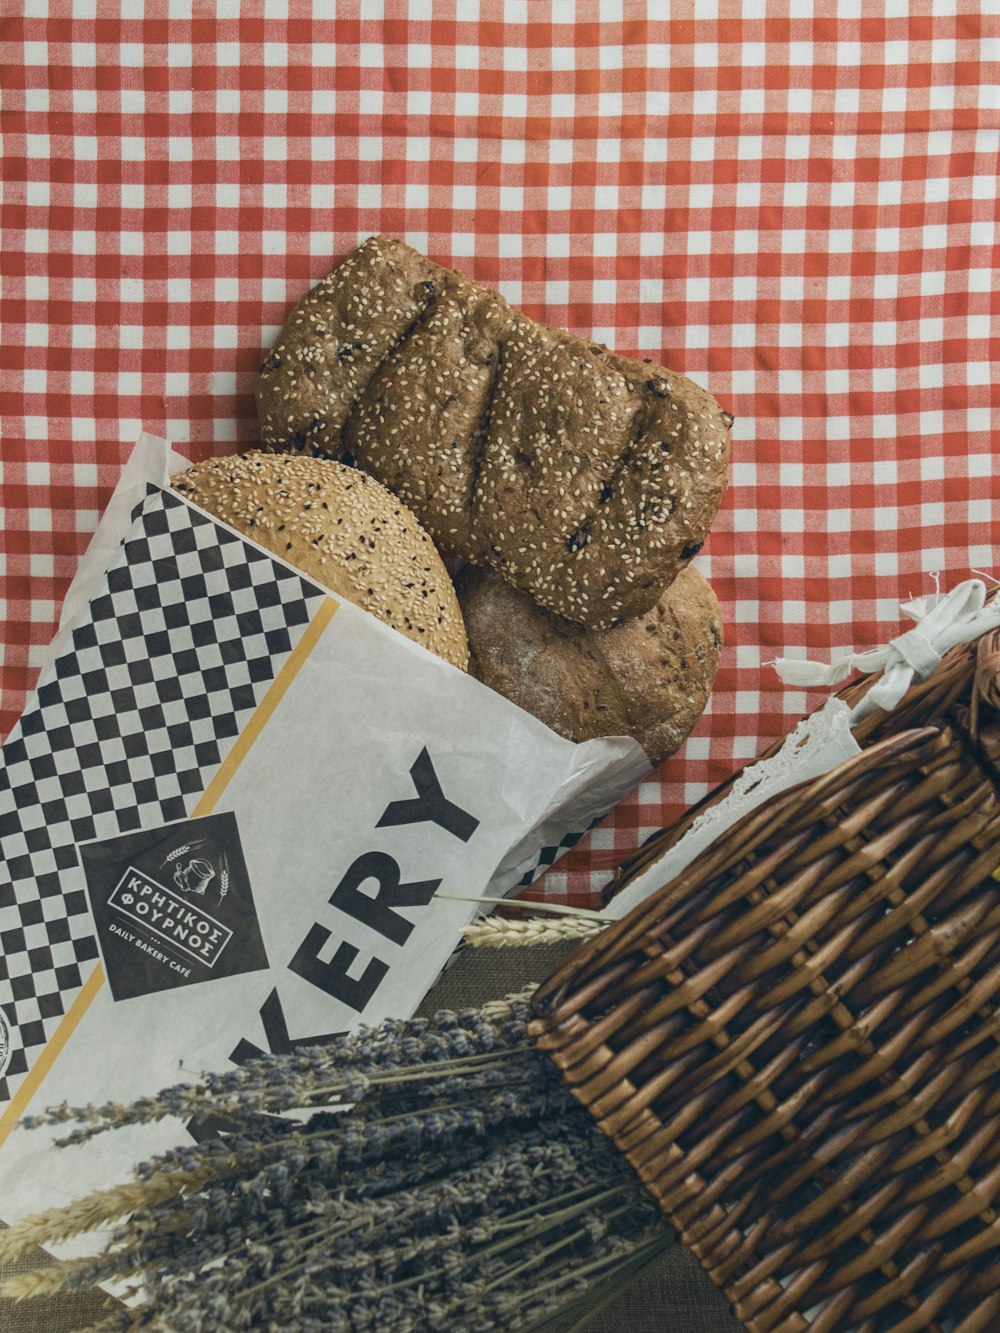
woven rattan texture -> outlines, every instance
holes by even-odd
[[[959,651],[933,686],[915,691],[902,716],[913,724],[914,700],[947,705],[947,715],[923,709],[926,726],[870,728],[862,755],[744,819],[714,844],[703,859],[564,965],[540,993],[537,1033],[578,1095],[627,1156],[750,1333],[832,1333],[954,1329],[963,1333],[1000,1328],[1000,1219],[993,1203],[1000,1193],[1000,887],[1000,806],[990,754],[993,726],[987,705],[979,708],[977,736],[967,733],[974,648]]]

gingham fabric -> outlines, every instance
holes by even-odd
[[[259,441],[252,399],[256,370],[288,307],[365,235],[388,232],[492,285],[531,315],[669,365],[704,383],[737,418],[730,491],[699,562],[720,596],[728,641],[710,710],[681,754],[665,764],[541,881],[549,895],[587,903],[620,857],[792,724],[818,697],[782,689],[766,663],[776,657],[875,645],[897,631],[899,600],[998,566],[993,544],[995,307],[1000,20],[982,0],[840,1],[625,3],[621,0],[346,0],[314,8],[294,0],[151,0],[143,6],[29,1],[0,18],[2,164],[0,342],[0,643],[0,728],[8,730],[21,710],[67,583],[130,445],[143,427],[202,457]]]

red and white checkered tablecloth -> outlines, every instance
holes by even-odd
[[[147,0],[146,5],[28,0],[0,18],[0,508],[0,732],[19,714],[64,591],[128,449],[144,427],[201,457],[258,442],[252,395],[257,368],[289,305],[370,232],[391,233],[501,291],[531,315],[668,364],[705,384],[737,417],[731,489],[699,562],[722,600],[728,641],[711,707],[691,740],[546,878],[547,892],[585,902],[621,855],[791,725],[817,699],[782,689],[766,663],[780,654],[874,645],[896,632],[899,600],[978,571],[1000,575],[991,522],[999,488],[994,448],[1000,17],[980,1],[663,0],[344,0],[315,8],[298,0]]]

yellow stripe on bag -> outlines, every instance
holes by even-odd
[[[328,597],[320,607],[225,758],[189,817],[194,818],[210,814],[337,611],[339,603]],[[104,984],[105,976],[102,964],[98,963],[78,993],[58,1026],[0,1118],[0,1148],[4,1144]]]
[[[98,963],[78,993],[55,1031],[7,1107],[0,1121],[0,1147],[4,1142],[59,1056],[93,1000],[103,985],[105,978],[103,966]]]
[[[336,612],[339,604],[329,597],[322,605],[230,750],[190,816],[194,818],[210,813],[249,751]]]

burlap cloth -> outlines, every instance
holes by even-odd
[[[629,1291],[587,1323],[588,1333],[741,1333],[741,1325],[733,1319],[726,1301],[686,1251],[677,1247]],[[552,948],[464,951],[428,995],[422,1010],[470,1006],[520,989],[529,981],[542,979],[565,955],[564,947]],[[0,1333],[67,1333],[97,1320],[108,1299],[98,1292],[91,1291],[15,1305],[9,1301],[0,1301]],[[26,1269],[45,1257],[39,1253],[29,1256],[16,1267]],[[13,1270],[0,1268],[0,1275]]]

